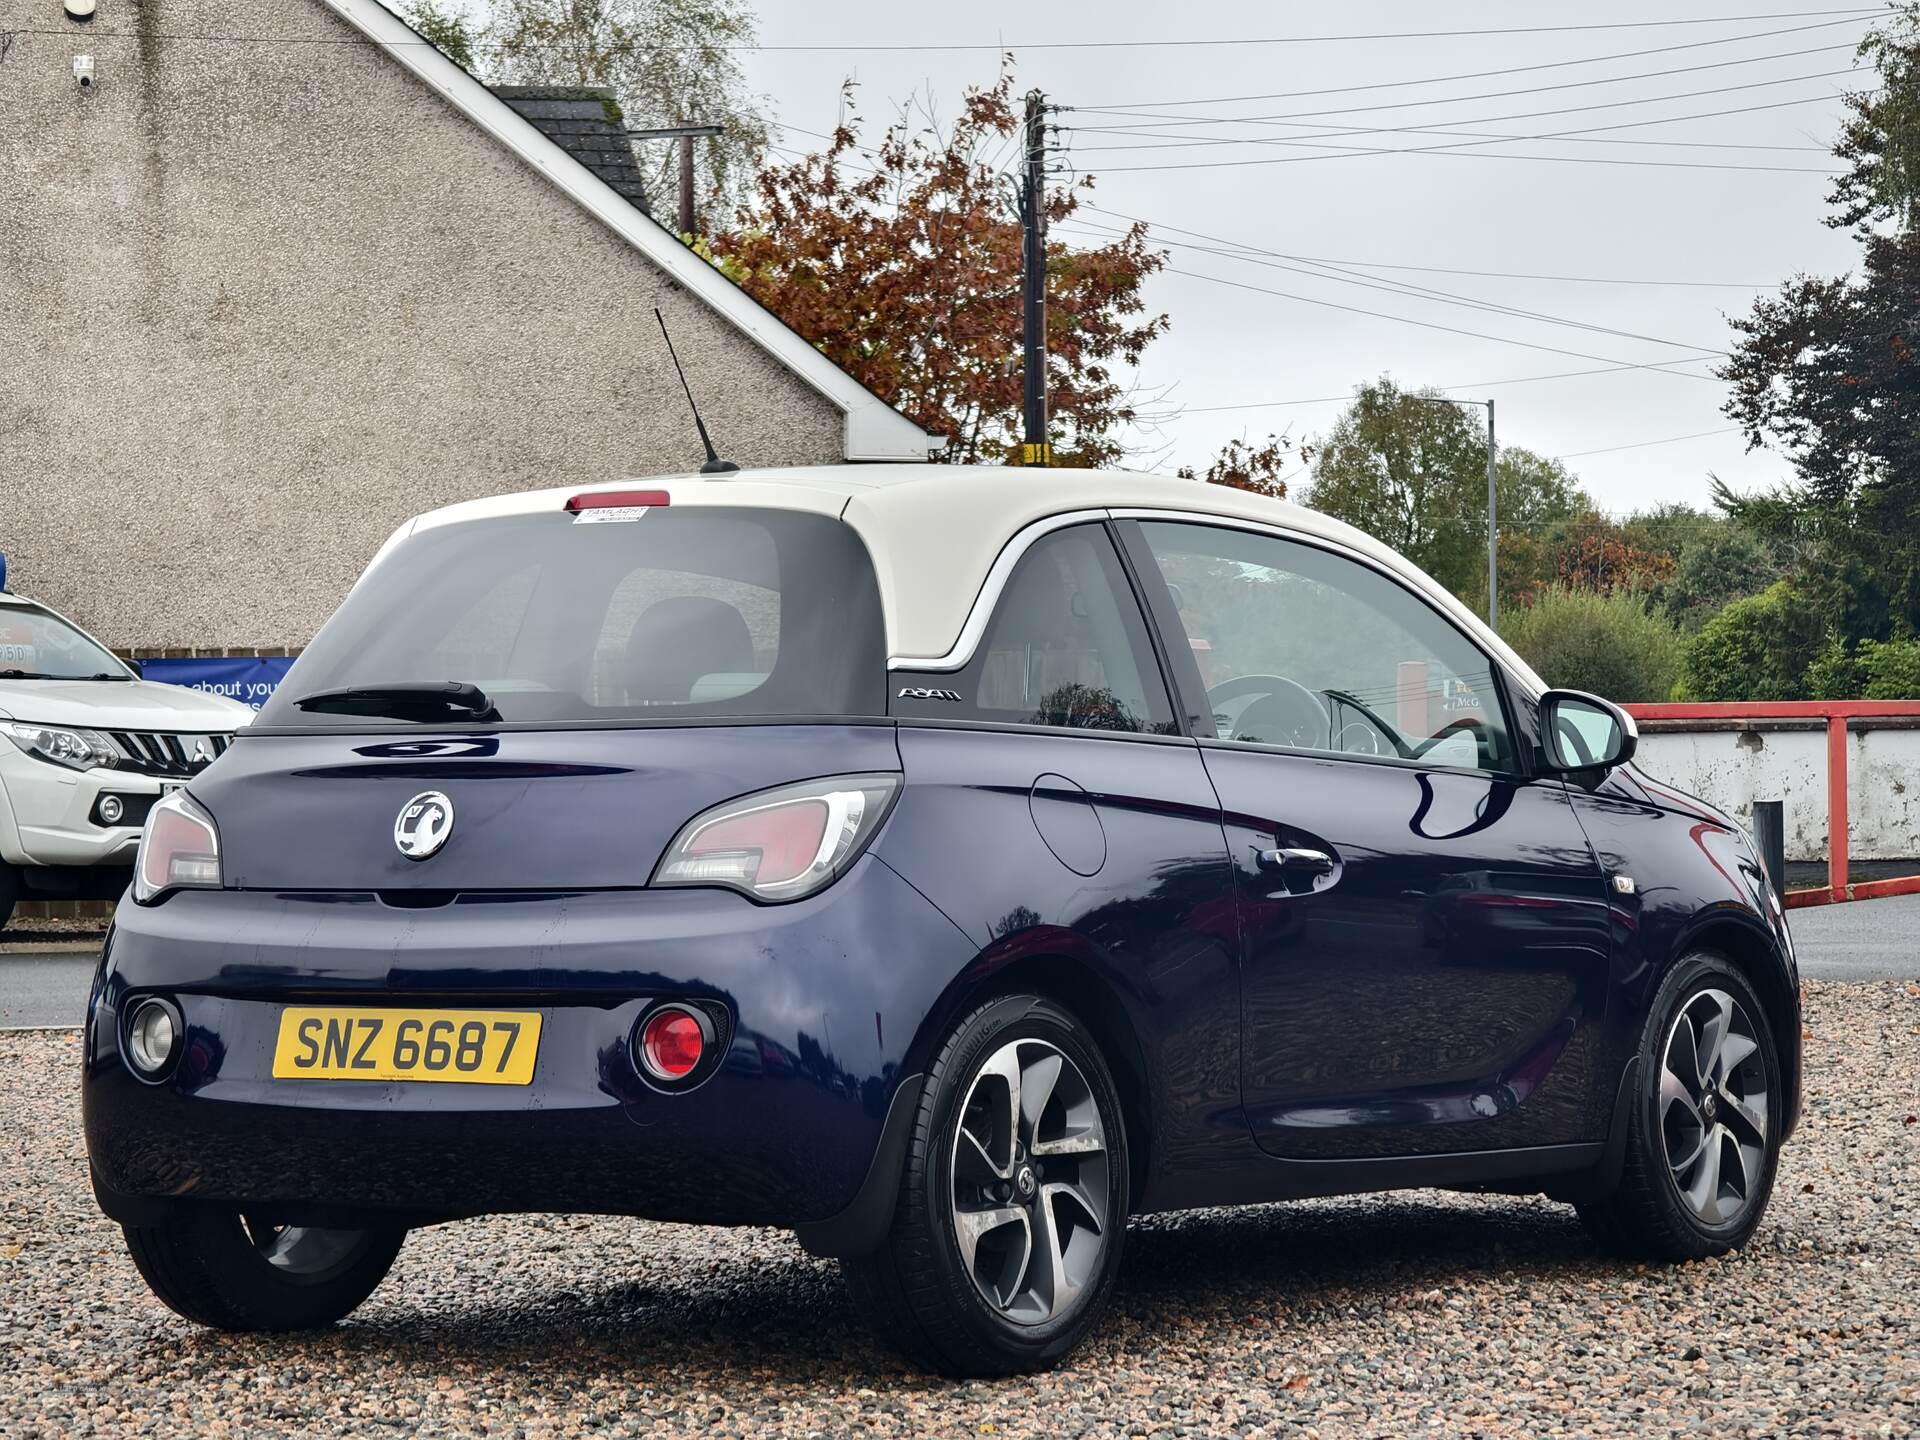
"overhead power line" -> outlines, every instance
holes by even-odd
[[[1633,370],[1672,370],[1679,373],[1675,367],[1700,364],[1712,356],[1669,362],[1655,362],[1649,365],[1619,364],[1573,371],[1423,387],[1442,391],[1475,390],[1620,373]],[[1340,395],[1202,406],[1177,406],[1178,416],[1277,408],[1284,409],[1348,402],[1354,399],[1353,392]],[[1175,418],[1171,410],[1163,419]]]
[[[1558,92],[1627,83],[1811,55],[1855,51],[1856,45],[1844,44],[1808,48],[1787,52],[1659,70],[1464,95],[1424,98],[1296,112],[1263,118],[1316,118],[1331,115],[1371,113]],[[1209,121],[1166,117],[1169,126],[1203,125]],[[1783,80],[1758,81],[1742,88],[1787,82]],[[1076,111],[1097,111],[1097,107],[1075,106]],[[1718,93],[1706,90],[1695,94]]]
[[[1743,427],[1733,426],[1678,436],[1611,446],[1578,452],[1564,452],[1554,458],[1562,460],[1677,443],[1695,439],[1740,432]]]
[[[1107,174],[1245,167],[1324,160],[1352,159],[1367,156],[1417,155],[1445,158],[1610,166],[1634,168],[1676,168],[1732,172],[1809,174],[1831,177],[1841,172],[1822,167],[1749,164],[1700,161],[1662,161],[1599,156],[1542,155],[1475,151],[1445,147],[1348,147],[1340,153],[1239,160],[1101,166],[1100,173]]]
[[[1660,366],[1651,363],[1623,362],[1613,358],[1461,328],[1392,313],[1376,311],[1232,279],[1168,266],[1163,273],[1178,275],[1249,292],[1269,295],[1306,304],[1489,341],[1559,355],[1646,370],[1661,370]],[[1694,376],[1682,371],[1667,371],[1714,383],[1720,383],[1707,376]]]
[[[1216,244],[1206,245],[1155,236],[1156,243],[1186,249],[1318,279],[1322,279],[1420,300],[1435,301],[1542,323],[1698,352],[1703,356],[1725,354],[1717,348],[1671,340],[1508,305],[1384,278],[1360,275],[1331,264],[1321,264],[1317,269],[1285,262],[1296,258],[1273,251],[1181,230],[1202,240],[1214,239]],[[1091,226],[1114,235],[1125,233],[1112,227]],[[1075,221],[1085,227],[1091,222]]]
[[[1736,44],[1747,41],[1863,23],[1858,13],[1839,20],[1827,20],[1812,24],[1610,54],[1481,71],[1297,91],[1194,98],[1166,101],[1139,101],[1082,107],[1089,109],[1169,109],[1212,104],[1248,103],[1256,101],[1313,98],[1329,95],[1447,83],[1603,63]]]
[[[1754,112],[1832,100],[1831,94],[1715,111],[1598,126],[1534,135],[1510,136],[1501,139],[1454,142],[1442,145],[1379,148],[1373,147],[1344,147],[1337,133],[1327,136],[1353,153],[1326,155],[1288,156],[1248,160],[1184,163],[1167,165],[1102,167],[1103,174],[1127,170],[1148,170],[1230,168],[1352,158],[1358,155],[1390,155],[1413,154],[1459,155],[1478,151],[1489,145],[1527,141],[1551,141],[1569,137]],[[1619,160],[1580,156],[1516,156],[1496,155],[1479,158],[1522,158],[1564,163],[1669,166],[1685,163]],[[1628,101],[1599,106],[1572,107],[1576,110],[1604,109],[1656,101]],[[1796,170],[1806,167],[1769,167],[1715,166],[1707,168]],[[1531,116],[1485,117],[1490,120],[1535,118]],[[1317,137],[1289,137],[1297,141]],[[1562,110],[1543,114],[1573,113]],[[1659,99],[1685,98],[1673,95]],[[1471,125],[1477,121],[1453,122]],[[1826,78],[1812,75],[1801,79]]]
[[[1028,42],[829,42],[798,44],[751,44],[713,45],[702,41],[674,46],[640,43],[607,47],[614,50],[678,50],[779,53],[915,53],[1146,49],[1296,45],[1653,29],[1785,19],[1885,14],[1879,7],[1847,7],[1832,9],[1555,25],[1412,31],[1360,32],[1338,34],[1177,39]],[[90,30],[91,38],[319,46],[363,44],[359,37],[221,33],[188,31]],[[14,34],[71,36],[71,28],[15,27]],[[571,49],[565,41],[515,47],[530,49]],[[398,44],[432,44],[423,38]],[[480,48],[502,48],[498,41]]]
[[[1667,148],[1831,154],[1830,147],[1818,145],[1779,145],[1691,140],[1607,139],[1585,136],[1529,136],[1452,129],[1437,125],[1401,127],[1356,127],[1326,133],[1330,135],[1413,134],[1503,141],[1554,141],[1558,143]],[[1340,139],[1321,143],[1302,137],[1232,136],[1202,136],[1187,138],[1147,128],[1103,130],[1099,132],[1165,142],[1141,145],[1100,145],[1071,147],[1074,155],[1231,145],[1271,145],[1295,148],[1364,148],[1345,146]]]
[[[1426,125],[1474,125],[1542,118],[1647,105],[1780,86],[1872,72],[1864,67],[1851,68],[1692,91],[1602,102],[1538,111],[1475,116],[1468,118],[1449,117],[1430,121]],[[1353,109],[1341,111],[1295,112],[1250,116],[1218,116],[1179,120],[1147,112],[1101,112],[1128,115],[1160,125],[1184,127],[1211,124],[1261,124],[1293,129],[1312,129],[1296,122],[1326,114],[1359,112]],[[1724,110],[1696,115],[1659,118],[1609,127],[1596,127],[1563,133],[1590,133],[1601,128],[1627,128],[1738,113],[1745,110]],[[1332,136],[1370,131],[1392,134],[1394,127],[1337,127],[1322,133]],[[1103,127],[1075,125],[1077,133],[1100,133]],[[1830,99],[1828,94],[1793,103]],[[1105,127],[1125,132],[1139,126]],[[1418,130],[1420,125],[1400,128]]]

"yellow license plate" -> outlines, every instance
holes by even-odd
[[[539,1013],[491,1011],[390,1009],[354,1007],[289,1007],[282,1013],[272,1072],[275,1079],[448,1082],[525,1086],[532,1080],[541,1022]]]

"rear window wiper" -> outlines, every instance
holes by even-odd
[[[403,682],[343,687],[311,693],[292,702],[297,708],[313,712],[417,720],[453,719],[477,722],[498,722],[502,718],[485,692],[470,682],[449,681],[443,682]]]

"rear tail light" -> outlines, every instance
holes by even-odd
[[[654,886],[714,886],[731,888],[762,902],[792,901],[817,892],[846,872],[880,827],[899,787],[898,775],[870,774],[813,780],[741,797],[702,813],[687,824],[669,846],[651,878]]]
[[[174,889],[221,887],[220,844],[213,818],[184,791],[177,791],[152,806],[141,837],[133,881],[133,898],[140,903],[150,903]]]

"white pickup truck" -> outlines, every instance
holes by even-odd
[[[104,899],[117,897],[128,883],[142,825],[157,798],[191,779],[222,753],[253,712],[235,701],[176,686],[150,682],[72,622],[23,596],[0,591],[0,930],[20,899]]]

